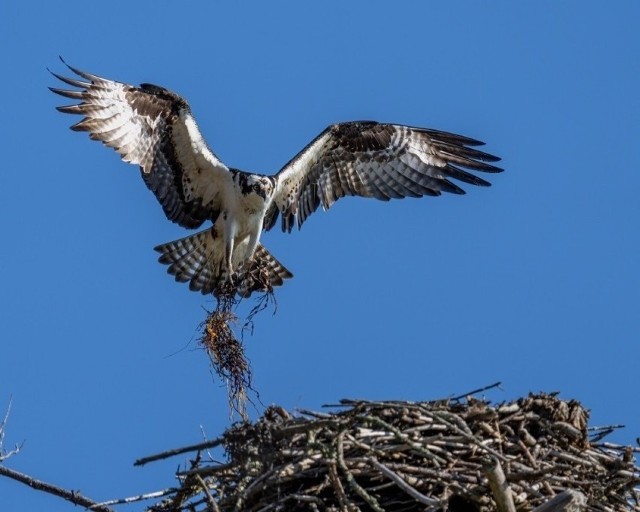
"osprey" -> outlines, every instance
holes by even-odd
[[[484,144],[478,140],[442,131],[369,121],[346,122],[330,125],[274,175],[268,176],[227,167],[210,149],[201,134],[187,102],[180,96],[162,87],[146,83],[134,86],[93,75],[66,65],[80,79],[51,74],[74,89],[49,88],[55,93],[80,102],[57,108],[60,112],[84,116],[71,130],[88,132],[90,138],[116,150],[123,160],[139,166],[143,180],[159,201],[168,219],[186,228],[198,228],[208,220],[213,224],[205,230],[155,248],[161,255],[158,259],[179,282],[189,282],[190,289],[218,297],[231,294],[246,297],[255,291],[268,291],[293,275],[259,243],[261,232],[272,228],[280,215],[282,230],[290,233],[294,225],[299,228],[320,205],[325,211],[338,199],[348,195],[388,200],[394,198],[436,196],[442,192],[465,193],[449,177],[472,185],[487,186],[491,184],[464,169],[494,173],[503,170],[491,164],[500,158],[473,148]]]

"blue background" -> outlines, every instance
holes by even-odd
[[[171,281],[151,247],[188,234],[168,221],[133,167],[120,162],[115,153],[67,129],[74,119],[56,112],[54,106],[69,103],[45,89],[56,84],[45,68],[64,73],[58,54],[78,68],[130,83],[153,82],[186,96],[211,147],[229,166],[273,174],[330,122],[371,119],[449,130],[487,141],[486,150],[501,156],[506,172],[489,178],[495,186],[485,189],[463,185],[468,195],[390,202],[349,199],[311,217],[299,233],[266,232],[262,241],[296,276],[277,292],[278,313],[258,315],[255,336],[245,339],[262,403],[313,409],[342,397],[429,399],[462,393],[501,379],[504,389],[487,395],[498,402],[540,390],[560,390],[564,397],[581,399],[593,412],[592,424],[626,423],[611,439],[630,444],[640,432],[638,362],[640,171],[640,54],[638,2],[380,2],[77,2],[6,2],[0,7],[2,171],[0,175],[1,252],[0,412],[14,399],[4,447],[25,441],[22,451],[5,464],[100,500],[168,487],[180,458],[142,468],[132,468],[134,458],[219,435],[229,424],[225,389],[211,374],[207,357],[197,346],[198,325],[214,302]],[[70,510],[72,506],[0,477],[2,510]]]

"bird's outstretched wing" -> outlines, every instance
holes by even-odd
[[[198,128],[187,102],[180,96],[161,87],[149,84],[134,86],[102,78],[68,66],[81,80],[51,73],[57,78],[75,89],[49,88],[55,93],[81,102],[77,104],[58,107],[61,112],[82,115],[83,119],[70,128],[77,131],[88,131],[91,139],[103,142],[106,146],[114,148],[124,161],[140,166],[142,178],[159,200],[167,217],[182,226],[190,228],[198,227],[207,219],[215,220],[220,209],[224,190],[231,182],[232,178],[228,168],[214,154],[207,146]]]
[[[464,194],[463,190],[447,178],[451,178],[474,185],[489,186],[488,182],[464,170],[499,172],[503,170],[486,162],[497,162],[499,158],[476,149],[482,142],[463,136],[435,130],[366,121],[332,124],[289,162],[277,175],[277,187],[274,201],[282,217],[282,230],[290,232],[295,223],[299,226],[321,205],[326,210],[339,198],[349,195],[375,198],[387,201],[392,198],[435,196],[445,192]],[[265,228],[269,230],[275,223],[278,211],[273,210],[265,221]]]

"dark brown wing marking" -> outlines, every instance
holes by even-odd
[[[203,294],[213,293],[216,297],[222,293],[236,292],[243,297],[247,297],[257,291],[268,292],[274,287],[282,285],[285,279],[293,277],[289,271],[259,243],[247,269],[240,270],[229,282],[227,278],[223,261],[223,244],[217,243],[210,228],[193,235],[158,246],[154,249],[160,253],[159,262],[168,265],[168,273],[175,276],[176,281],[189,283],[189,288],[193,291],[199,291]]]
[[[295,223],[300,227],[309,215],[321,205],[327,210],[339,198],[349,195],[375,198],[386,201],[393,198],[435,196],[445,192],[464,194],[463,190],[447,178],[451,178],[474,185],[489,186],[488,182],[463,169],[495,173],[503,170],[486,162],[497,162],[499,158],[473,148],[484,143],[474,139],[441,131],[366,121],[332,124],[286,165],[277,175],[278,185],[275,201],[282,216],[282,229],[290,232]],[[266,226],[271,227],[276,220],[272,214]]]
[[[178,95],[159,86],[144,84],[138,87],[102,78],[68,66],[70,70],[83,80],[52,74],[66,84],[76,88],[71,90],[50,87],[55,94],[80,101],[80,104],[58,107],[61,112],[85,116],[71,128],[76,131],[88,131],[91,139],[100,141],[112,148],[127,162],[140,166],[142,178],[148,187],[156,196],[168,218],[184,227],[193,228],[200,226],[207,219],[215,220],[220,209],[221,191],[231,179],[228,169],[208,148],[199,131],[186,101]]]

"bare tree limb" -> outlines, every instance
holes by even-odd
[[[76,491],[72,491],[41,481],[19,472],[0,465],[0,476],[5,476],[22,483],[33,489],[37,490],[60,497],[76,505],[79,505],[91,510],[98,512],[115,512],[110,508],[100,504],[82,495]]]
[[[219,438],[192,445],[169,450],[153,455],[138,459],[134,462],[134,466],[141,466],[151,462],[168,458],[181,454],[195,451],[199,451],[219,446],[223,442],[223,438]]]
[[[454,401],[458,401],[472,395],[495,388],[501,389],[502,383],[499,381],[494,383],[457,396],[450,398],[450,400]]]
[[[507,482],[501,465],[498,459],[494,458],[491,458],[490,462],[484,466],[484,472],[488,479],[489,483],[498,511],[499,512],[516,512],[515,504],[514,504],[512,492]]]
[[[118,499],[110,500],[98,503],[90,508],[92,510],[99,510],[95,507],[104,507],[108,506],[124,504],[128,504],[136,502],[159,498],[173,494],[177,493],[180,490],[176,488],[169,488],[164,490],[147,493],[135,496]]]
[[[208,504],[212,512],[221,512],[215,500],[211,494],[209,489],[205,481],[200,475],[196,474],[195,477],[199,484],[202,488],[207,498]]]

